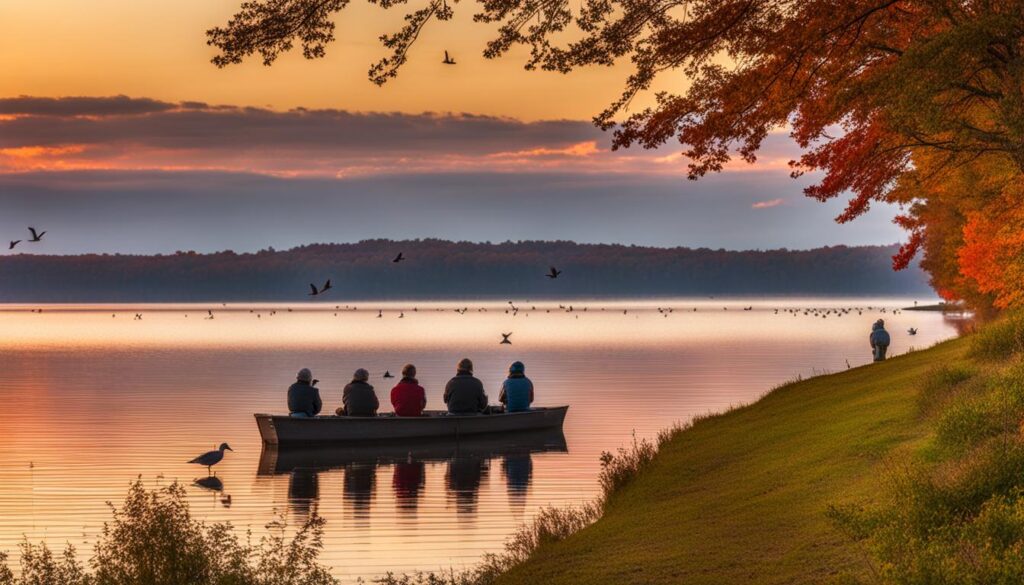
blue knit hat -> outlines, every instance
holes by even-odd
[[[511,364],[509,368],[509,374],[523,374],[525,371],[525,366],[521,361],[516,361]]]

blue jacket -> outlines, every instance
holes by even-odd
[[[517,412],[529,410],[534,398],[534,390],[532,382],[526,376],[511,376],[503,382],[499,397],[501,403],[506,404],[506,408],[508,412]]]
[[[890,343],[890,337],[888,333],[881,324],[875,323],[872,328],[872,331],[869,338],[870,344],[872,348],[879,346],[888,346]]]

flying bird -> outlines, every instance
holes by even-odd
[[[332,284],[330,279],[328,279],[320,290],[321,294],[332,288]]]
[[[553,266],[549,267],[549,272],[544,276],[546,276],[551,279],[559,278],[557,277],[563,272],[559,270],[558,270]]]
[[[403,254],[403,253],[400,252],[392,261],[394,263],[398,263],[402,261],[407,260],[406,259]]]
[[[917,333],[917,329],[915,328],[910,328],[906,331],[910,335],[916,335]]]
[[[218,463],[223,459],[225,450],[229,450],[233,451],[227,443],[222,443],[217,450],[207,452],[187,462],[208,467],[208,473],[211,473],[212,466]]]
[[[36,229],[32,227],[28,228],[32,235],[32,238],[28,241],[33,242],[37,242],[41,241],[42,237],[48,232],[44,231],[37,233]]]
[[[443,64],[450,65],[454,65],[457,63],[452,59],[451,59],[446,49],[445,52],[445,56],[443,61]]]
[[[511,332],[509,333],[501,333],[503,340],[499,343],[502,344],[511,344],[510,337],[512,334]]]
[[[20,240],[16,240],[10,241],[9,246],[9,250],[13,250],[17,244],[21,242],[22,240],[18,239]]]
[[[329,278],[319,290],[314,283],[310,283],[311,292],[307,296],[316,296],[324,293],[328,290],[332,288],[331,280]]]

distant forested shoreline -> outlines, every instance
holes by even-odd
[[[15,255],[0,257],[0,302],[133,302],[350,300],[456,298],[501,298],[638,297],[704,295],[878,295],[933,294],[925,274],[917,267],[894,273],[890,263],[897,246],[827,247],[809,250],[737,251],[535,241],[496,243],[473,243],[427,239],[402,241],[370,240],[348,244],[313,244],[282,251],[270,249],[252,253],[219,252],[213,253],[179,252],[168,255]],[[333,288],[320,297],[307,296],[312,282],[320,286],[330,278]],[[545,276],[552,265],[563,272],[556,280]],[[392,259],[401,252],[407,260],[396,263]]]

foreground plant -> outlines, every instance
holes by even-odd
[[[268,525],[269,534],[261,539],[258,545],[240,541],[229,523],[204,524],[190,515],[185,488],[176,483],[149,492],[140,479],[132,484],[121,508],[112,507],[113,520],[104,526],[90,561],[91,573],[77,560],[74,548],[69,545],[60,558],[55,557],[46,544],[34,545],[26,541],[21,544],[21,571],[18,577],[7,567],[5,554],[0,554],[0,585],[334,585],[338,583],[317,561],[322,545],[323,520],[314,514],[290,539],[285,536],[285,524],[277,521]]]

